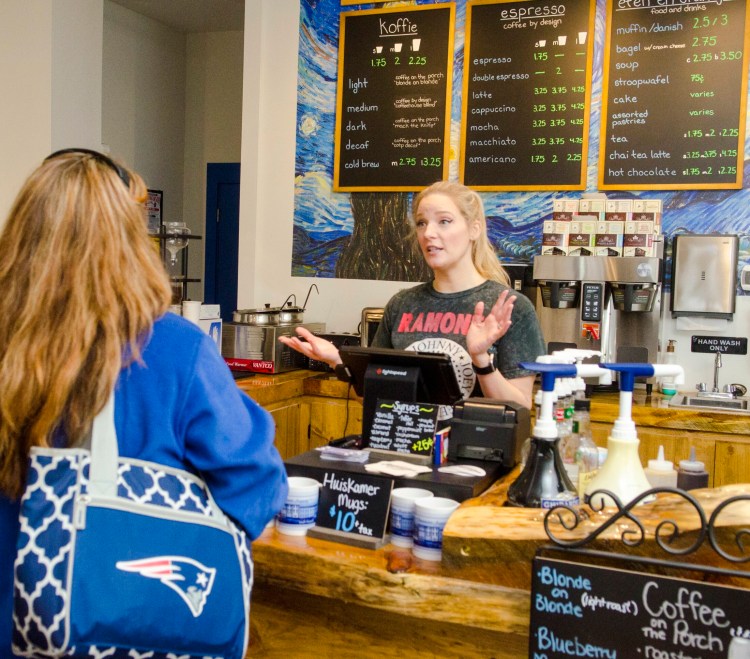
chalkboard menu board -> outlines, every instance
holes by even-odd
[[[746,0],[609,0],[599,173],[599,187],[603,189],[628,189],[741,188],[747,85],[747,51],[750,41],[746,15]]]
[[[340,19],[340,36],[334,159],[334,191],[418,190],[436,181],[447,177],[450,127],[449,118],[455,7],[452,3],[426,6],[413,6],[342,13]]]
[[[595,11],[595,0],[529,0],[510,2],[496,1],[470,3],[467,8],[467,34],[464,65],[463,111],[460,170],[463,183],[475,189],[498,190],[584,189],[586,180],[587,141]]]
[[[748,626],[750,606],[750,590],[608,568],[597,567],[547,558],[535,558],[533,564],[533,575],[529,658],[548,659],[567,657],[618,657],[706,659],[750,656],[750,630]]]
[[[412,403],[378,399],[375,409],[375,413],[369,437],[368,448],[388,450],[400,453],[427,455],[431,455],[433,446],[439,406],[419,402]]]

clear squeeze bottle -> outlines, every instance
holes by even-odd
[[[553,407],[553,395],[556,377],[570,377],[575,375],[575,367],[567,364],[533,363],[521,363],[522,368],[538,372],[542,374],[542,401],[532,434],[529,453],[524,467],[521,473],[508,489],[508,505],[521,507],[542,508],[550,508],[558,505],[573,506],[578,505],[579,499],[574,487],[566,473],[559,452],[559,441]]]
[[[660,445],[656,459],[650,459],[647,466],[644,471],[649,482],[652,488],[663,487],[676,487],[678,476],[677,472],[674,468],[673,462],[665,459],[664,449],[663,445]]]
[[[619,415],[614,424],[608,440],[608,457],[586,489],[586,497],[590,504],[597,508],[614,505],[612,498],[603,494],[591,495],[598,490],[606,490],[615,494],[623,505],[627,505],[632,500],[651,488],[639,458],[638,450],[639,442],[632,416],[632,401],[635,376],[650,376],[673,375],[677,383],[679,379],[684,382],[684,374],[682,368],[676,365],[657,365],[641,363],[602,364],[607,368],[619,372],[620,397],[619,402]]]

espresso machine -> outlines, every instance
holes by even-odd
[[[659,332],[662,299],[663,243],[658,243],[656,257],[578,256],[538,255],[534,257],[533,276],[537,286],[536,308],[549,353],[569,347],[601,351],[600,362],[633,362],[654,363],[658,362]]]

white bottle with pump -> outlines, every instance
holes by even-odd
[[[601,493],[591,496],[595,491],[605,490],[615,494],[624,506],[644,492],[652,488],[646,476],[638,454],[639,441],[632,417],[632,397],[635,377],[640,376],[646,377],[671,375],[675,376],[675,382],[684,381],[684,372],[680,366],[641,364],[601,364],[606,367],[619,372],[620,396],[619,415],[615,422],[608,440],[608,456],[604,464],[589,484],[585,492],[589,504],[596,509],[616,505],[612,498]]]

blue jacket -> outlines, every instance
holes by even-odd
[[[120,454],[192,471],[204,478],[219,506],[255,539],[282,506],[287,490],[284,465],[273,443],[275,430],[271,415],[239,390],[212,340],[192,323],[169,313],[155,323],[152,334],[143,352],[143,364],[134,364],[120,372],[115,395],[115,420]],[[13,564],[18,527],[18,504],[0,495],[0,657],[9,656],[12,622]]]

